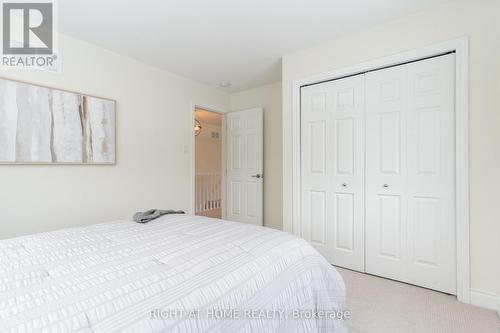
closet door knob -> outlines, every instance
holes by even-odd
[[[390,186],[388,184],[384,184],[383,186],[384,188],[388,188]]]
[[[347,183],[343,183],[342,185],[343,187],[347,187]]]

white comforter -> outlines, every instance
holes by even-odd
[[[344,321],[331,318],[340,316],[335,310],[344,310],[345,286],[337,271],[306,242],[287,233],[271,229],[201,217],[176,215],[163,217],[146,224],[120,221],[57,231],[0,241],[0,331],[25,332],[39,331],[52,332],[232,332],[345,332]]]

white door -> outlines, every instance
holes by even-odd
[[[366,272],[454,294],[456,293],[455,209],[454,130],[454,54],[444,56],[366,73]]]
[[[227,188],[227,198],[226,219],[232,221],[248,223],[258,225],[263,225],[263,110],[260,108],[227,113],[227,141],[226,150],[227,176],[226,180]]]
[[[364,271],[364,74],[306,87],[301,89],[301,131],[302,227],[302,236],[312,244],[330,263],[360,271]]]

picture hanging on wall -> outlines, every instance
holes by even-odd
[[[103,98],[11,80],[0,78],[0,164],[116,164],[115,117],[115,100]]]

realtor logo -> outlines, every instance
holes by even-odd
[[[4,54],[51,54],[53,43],[53,3],[3,3],[3,50]]]
[[[1,2],[2,12],[2,66],[28,68],[42,68],[52,70],[57,70],[57,57],[54,51],[55,33],[55,28],[54,1],[50,0],[42,1],[33,0],[29,2],[23,2],[12,0],[5,0]]]

